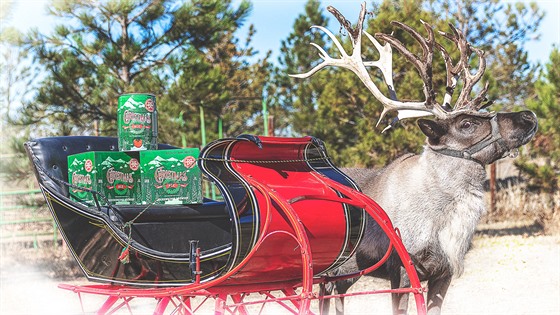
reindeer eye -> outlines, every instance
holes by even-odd
[[[465,120],[461,122],[460,127],[463,129],[468,129],[472,127],[473,125],[473,123],[472,122],[468,120]]]

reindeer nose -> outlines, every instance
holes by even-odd
[[[535,113],[531,111],[524,111],[520,113],[521,117],[522,120],[527,121],[532,123],[536,123],[537,121],[537,117]]]

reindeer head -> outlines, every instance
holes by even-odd
[[[537,119],[534,113],[529,111],[523,111],[515,113],[498,113],[491,117],[484,117],[468,114],[463,114],[451,118],[431,120],[425,119],[419,119],[418,124],[422,131],[427,137],[427,144],[430,149],[441,154],[475,161],[483,165],[489,164],[501,158],[508,156],[513,157],[517,155],[519,147],[529,142],[537,130]]]
[[[314,43],[310,43],[319,50],[322,62],[308,72],[291,76],[299,78],[307,78],[328,65],[345,68],[355,73],[366,87],[383,105],[384,109],[378,122],[378,124],[388,112],[397,111],[397,117],[384,131],[390,128],[400,119],[421,117],[433,115],[435,120],[420,119],[418,123],[421,129],[428,138],[428,146],[433,150],[442,154],[473,160],[481,164],[488,164],[515,151],[533,137],[537,128],[537,119],[533,113],[527,111],[516,113],[493,113],[480,111],[491,103],[486,101],[487,83],[476,96],[471,98],[472,89],[482,77],[486,68],[486,63],[483,51],[471,46],[461,31],[450,25],[452,33],[438,32],[442,36],[456,45],[460,53],[460,58],[455,64],[446,49],[436,41],[433,28],[427,23],[421,21],[427,34],[427,38],[405,24],[395,21],[391,22],[412,36],[422,47],[422,57],[418,56],[409,51],[399,40],[391,35],[378,33],[373,36],[362,29],[366,11],[365,2],[362,6],[357,25],[354,29],[351,24],[338,10],[331,6],[327,8],[347,31],[351,38],[353,50],[349,56],[336,37],[324,27],[314,26],[327,34],[340,52],[340,58],[331,58],[324,49]],[[392,75],[392,48],[397,49],[415,68],[423,82],[424,101],[398,101]],[[445,62],[447,78],[445,92],[442,102],[438,103],[432,80],[432,66],[434,49],[441,53]],[[379,52],[379,61],[363,61],[361,47],[362,35],[365,35]],[[369,67],[375,67],[380,70],[387,87],[389,96],[384,95],[373,81],[367,69]],[[458,80],[462,80],[462,88],[453,107],[451,103]],[[472,54],[478,57],[478,68],[472,74],[469,64]],[[375,38],[385,41],[385,45],[381,45]]]

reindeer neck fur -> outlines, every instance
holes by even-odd
[[[485,210],[483,183],[485,176],[485,168],[476,162],[440,154],[426,147],[421,155],[408,155],[396,160],[378,173],[365,186],[364,193],[371,195],[389,215],[395,227],[399,228],[405,245],[412,255],[433,255],[446,259],[451,269],[451,273],[462,274],[464,257],[469,248],[476,226]]]

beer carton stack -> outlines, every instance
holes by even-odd
[[[70,199],[92,206],[94,202],[92,194],[81,187],[97,191],[105,195],[111,204],[193,204],[202,203],[201,174],[196,162],[199,155],[199,148],[188,148],[168,150],[157,150],[157,114],[155,96],[148,94],[124,94],[119,97],[119,104],[117,112],[118,124],[118,139],[119,151],[91,151],[69,156],[68,161],[69,182],[74,186],[70,190]]]

